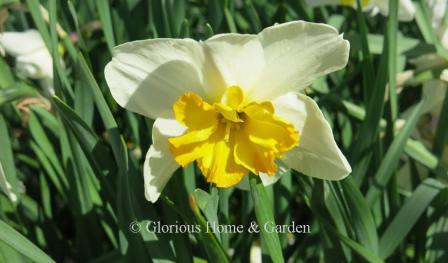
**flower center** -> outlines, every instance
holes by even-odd
[[[230,86],[219,103],[207,104],[201,97],[194,93],[185,93],[174,103],[173,108],[176,120],[186,127],[187,131],[183,135],[169,139],[169,148],[177,163],[184,167],[195,160],[208,182],[214,183],[219,187],[229,187],[238,183],[249,171],[255,174],[264,173],[272,175],[278,170],[275,160],[282,157],[287,151],[298,145],[299,135],[294,126],[275,115],[273,106],[271,102],[247,102],[244,94],[239,86]]]

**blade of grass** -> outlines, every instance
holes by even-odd
[[[373,253],[377,254],[378,250],[378,236],[376,230],[375,224],[367,202],[357,187],[354,181],[350,176],[340,183],[342,190],[342,198],[346,200],[348,213],[350,214],[352,224],[358,239],[362,245]]]
[[[5,88],[0,89],[0,107],[3,105],[16,100],[20,99],[24,97],[36,97],[40,94],[35,89],[31,87],[26,84],[20,82],[16,84]]]
[[[374,182],[367,193],[366,197],[369,204],[372,205],[376,202],[380,195],[382,191],[387,184],[397,166],[399,160],[406,144],[406,142],[414,129],[420,115],[420,111],[423,105],[423,101],[421,101],[415,108],[404,126],[396,137],[392,144],[388,150],[381,164],[373,178]]]
[[[214,30],[218,32],[223,20],[224,8],[225,1],[219,0],[210,0],[208,6],[208,21],[210,21],[211,27]]]
[[[13,85],[15,81],[12,73],[10,68],[3,58],[1,56],[0,58],[0,89]]]
[[[357,16],[357,20],[359,28],[361,38],[362,56],[363,71],[364,87],[364,97],[368,106],[369,101],[367,100],[373,92],[374,84],[373,80],[374,78],[374,73],[372,59],[368,39],[367,40],[368,35],[368,31],[365,19],[364,13],[363,13],[361,0],[356,0],[357,4],[357,11],[356,9]]]
[[[275,217],[281,225],[285,225],[289,224],[291,220],[290,205],[291,200],[293,196],[293,190],[292,183],[291,170],[287,170],[282,174],[278,183],[274,185],[275,196],[279,196],[276,198],[274,198],[275,212]],[[287,248],[288,242],[288,233],[280,233],[279,237],[283,249]]]
[[[248,13],[248,17],[250,22],[252,26],[252,32],[260,32],[262,29],[260,18],[256,9],[255,8],[253,3],[252,0],[245,0],[244,2],[244,6],[247,13]]]
[[[31,110],[29,117],[29,129],[33,138],[37,145],[41,148],[52,165],[57,173],[59,178],[59,180],[64,188],[67,187],[67,182],[65,181],[63,169],[60,161],[53,146],[40,123],[35,114]]]
[[[1,161],[0,163],[0,190],[2,190],[10,200],[14,202],[16,199],[16,195],[12,192],[11,191],[9,183],[6,178]]]
[[[436,46],[437,52],[439,55],[448,59],[448,50],[446,50],[440,42],[439,37],[438,39],[437,33],[432,25],[432,19],[429,11],[425,1],[421,0],[415,1],[415,6],[416,10],[415,19],[424,38],[427,43],[433,44]]]
[[[374,91],[370,94],[370,100],[367,100],[366,105],[366,116],[356,136],[351,148],[351,156],[353,156],[353,161],[356,165],[354,166],[352,174],[358,185],[361,185],[363,181],[372,157],[371,147],[378,138],[379,127],[384,108],[384,97],[386,90],[386,86],[388,65],[388,61],[387,41],[385,41],[385,51],[381,58],[380,62],[379,69],[374,87]]]
[[[8,128],[6,124],[6,121],[0,112],[0,143],[1,147],[0,162],[3,166],[4,174],[7,180],[11,184],[12,190],[13,194],[18,195],[18,184],[17,173],[13,155],[11,140],[9,136]]]
[[[107,197],[103,200],[109,200],[113,205],[115,202],[115,194],[106,175],[112,177],[115,172],[115,168],[112,164],[114,163],[108,152],[106,147],[102,142],[90,128],[79,116],[64,103],[56,97],[54,99],[54,104],[55,108],[62,117],[65,125],[73,131],[73,135],[77,138],[84,152],[88,153],[90,154],[86,154],[87,159],[91,165],[100,181],[102,182],[102,188]]]
[[[83,87],[88,88],[94,98],[95,104],[99,112],[104,125],[109,135],[109,140],[113,151],[114,157],[119,167],[123,171],[127,170],[127,163],[126,149],[122,145],[123,141],[119,132],[117,124],[102,94],[100,89],[89,68],[82,54],[78,54],[78,59],[77,68],[79,71],[80,80],[84,83]]]
[[[437,169],[439,165],[439,161],[436,156],[429,151],[422,143],[411,138],[408,138],[405,148],[405,152],[414,159],[425,166],[433,170]],[[342,101],[342,103],[349,115],[359,120],[364,120],[366,114],[365,110],[361,107],[350,102],[346,101]],[[386,125],[386,121],[382,118],[380,122],[380,127],[384,129]]]
[[[173,32],[173,37],[179,37],[180,30],[183,22],[184,22],[186,14],[187,5],[187,1],[185,0],[162,0],[166,2],[165,3],[168,17],[169,17],[169,22],[171,29],[172,34]]]
[[[60,178],[54,169],[47,157],[45,153],[35,142],[31,141],[30,143],[30,147],[36,156],[41,166],[41,169],[43,169],[50,179],[51,182],[59,193],[64,199],[67,195],[68,187],[68,183],[65,176],[64,177],[65,182],[65,186],[62,185]]]
[[[428,178],[420,184],[409,199],[405,203],[391,222],[387,227],[380,239],[379,248],[380,257],[385,259],[391,255],[399,245],[401,245],[409,232],[413,227],[424,212],[428,207],[433,199],[440,193],[442,189],[447,189],[445,185],[438,181],[431,178]]]
[[[393,126],[398,114],[398,109],[397,90],[396,83],[397,61],[396,62],[397,54],[397,42],[398,20],[398,0],[389,0],[389,12],[387,26],[387,30],[388,38],[387,36],[388,54],[388,68],[389,102],[391,122],[390,125],[392,125],[391,131],[393,137]]]
[[[0,240],[4,242],[14,249],[16,250],[31,260],[38,263],[56,262],[51,258],[44,252],[25,237],[21,234],[12,228],[2,220],[0,220]]]
[[[209,224],[217,225],[219,224],[218,215],[218,207],[219,201],[218,190],[215,188],[213,188],[210,194],[200,189],[196,189],[193,194],[195,198],[197,204],[205,216]],[[218,232],[213,233],[217,236],[218,240],[222,240],[219,232]]]
[[[210,261],[220,262],[221,263],[230,262],[227,254],[222,247],[219,242],[216,236],[210,231],[205,231],[207,228],[207,222],[200,212],[197,201],[193,194],[190,195],[189,203],[194,215],[194,221],[199,225],[201,230],[196,236],[204,247],[204,249]]]
[[[442,121],[444,120],[448,120],[448,91],[445,95],[445,96],[441,111],[440,110],[439,120],[434,139],[432,148],[435,155],[439,157],[442,157],[443,152],[448,136],[448,121]]]
[[[95,1],[103,31],[105,36],[108,47],[110,52],[112,51],[112,48],[116,46],[116,45],[113,28],[109,4],[109,0],[98,0],[96,1]]]
[[[266,192],[265,187],[258,176],[251,175],[250,179],[251,193],[254,204],[255,209],[255,213],[261,236],[265,241],[270,256],[273,262],[284,262],[284,260],[280,242],[278,235],[274,230],[274,232],[268,231],[265,227],[266,224],[275,224],[275,222],[272,207],[268,206],[271,202],[268,197]]]

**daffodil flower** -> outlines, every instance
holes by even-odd
[[[447,93],[448,85],[448,68],[441,71],[441,73],[437,78],[426,81],[423,83],[422,94],[425,99],[425,103],[422,110],[423,115],[420,119],[416,135],[429,147],[431,147],[433,142],[434,137],[439,121],[439,117],[444,99]],[[442,23],[445,15],[448,10],[448,2],[445,0],[427,0],[426,3],[431,12],[432,24],[438,35],[441,45],[448,50],[448,27]],[[437,67],[448,64],[446,59],[434,53],[422,55],[415,59],[411,60],[411,63],[415,65],[418,70],[422,70]],[[446,151],[448,155],[448,145]]]
[[[40,80],[41,84],[51,96],[54,94],[53,83],[53,69],[52,58],[39,32],[35,30],[29,30],[22,32],[8,32],[0,33],[0,45],[5,52],[15,58],[16,64],[16,70],[25,77]]]
[[[389,0],[360,0],[364,11],[374,14],[380,13],[385,16],[388,16],[389,12]],[[409,21],[413,20],[415,13],[415,7],[411,0],[399,0],[398,17],[400,21]],[[357,4],[357,0],[306,0],[307,4],[312,7],[322,6],[329,5],[337,5],[348,6],[356,8]]]
[[[443,25],[443,20],[445,16],[445,15],[448,11],[448,1],[444,0],[427,0],[425,1],[428,6],[431,13],[432,24],[434,28],[439,29],[441,29]]]
[[[299,92],[319,77],[345,67],[349,53],[349,43],[331,26],[300,21],[271,26],[257,35],[241,34],[220,34],[200,42],[190,39],[153,39],[126,43],[113,48],[113,60],[105,67],[105,76],[111,92],[118,104],[127,109],[139,113],[155,120],[152,132],[152,145],[147,153],[144,168],[145,197],[150,201],[155,202],[175,170],[195,162],[208,182],[220,187],[229,187],[237,184],[250,173],[260,176],[264,184],[273,183],[278,177],[278,171],[289,167],[310,176],[331,180],[340,180],[351,172],[351,167],[335,142],[330,126],[315,102]]]

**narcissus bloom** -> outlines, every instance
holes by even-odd
[[[389,12],[389,0],[360,0],[364,11],[368,11],[374,14],[380,13],[385,16],[388,16]],[[399,20],[404,21],[410,21],[414,18],[415,12],[415,6],[413,5],[412,0],[398,0],[399,2],[398,16]],[[322,6],[327,5],[339,5],[348,6],[356,8],[357,4],[357,0],[306,0],[307,4],[312,7]]]
[[[174,171],[179,167],[195,161],[208,182],[220,187],[229,187],[237,184],[250,173],[259,175],[265,184],[274,182],[280,169],[289,167],[310,176],[331,180],[342,179],[351,172],[350,166],[334,140],[330,126],[315,102],[299,92],[321,76],[340,69],[346,65],[349,53],[349,44],[332,26],[298,21],[273,26],[265,29],[257,35],[233,34],[221,34],[200,42],[190,39],[153,39],[126,43],[113,49],[113,60],[106,66],[105,74],[108,85],[115,100],[127,109],[155,119],[152,135],[153,143],[146,156],[144,166],[145,196],[150,201],[155,202]]]
[[[52,95],[54,94],[53,85],[53,69],[52,58],[39,32],[35,30],[28,30],[23,32],[8,32],[0,33],[0,47],[8,54],[15,57],[16,70],[25,77],[40,80],[43,87]]]
[[[422,110],[423,115],[420,119],[418,127],[418,134],[422,140],[428,147],[432,147],[434,137],[440,118],[439,118],[445,96],[446,96],[448,88],[448,67],[440,71],[442,72],[436,78],[425,81],[422,88],[423,97],[425,97],[425,104]],[[432,24],[439,38],[441,45],[446,49],[448,49],[448,26],[443,23],[444,16],[448,10],[448,2],[445,0],[427,0],[425,3],[431,12]],[[448,62],[445,58],[435,53],[431,53],[422,55],[410,61],[415,65],[417,70],[425,70],[433,68],[438,68],[439,70],[441,66],[446,66]],[[448,156],[448,144],[445,151],[445,156]]]

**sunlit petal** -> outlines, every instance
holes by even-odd
[[[151,39],[126,43],[114,48],[112,61],[105,67],[105,77],[112,94],[115,99],[121,106],[133,111],[152,118],[163,117],[173,117],[172,105],[181,95],[188,91],[193,92],[205,97],[204,85],[202,70],[202,66],[204,58],[201,46],[198,42],[190,39]]]
[[[152,138],[153,143],[146,155],[144,166],[144,176],[145,196],[148,201],[155,202],[159,197],[162,191],[174,172],[180,165],[175,161],[168,148],[168,138],[181,135],[185,132],[185,128],[180,125],[176,120],[164,119],[156,119],[153,126]]]
[[[339,180],[351,173],[351,168],[347,160],[338,147],[333,137],[332,131],[330,126],[315,102],[307,96],[299,94],[294,97],[291,93],[281,99],[277,100],[275,104],[277,115],[294,124],[299,131],[300,136],[300,142],[299,146],[288,152],[282,160],[288,166],[309,176],[330,180]],[[297,113],[294,117],[294,110]]]
[[[270,27],[263,30],[258,36],[263,47],[265,62],[265,66],[256,86],[248,95],[251,99],[259,101],[270,100],[291,91],[299,91],[312,83],[313,81],[321,76],[343,68],[347,63],[349,52],[349,42],[343,39],[334,27],[323,24],[310,23],[302,21],[296,21]]]

